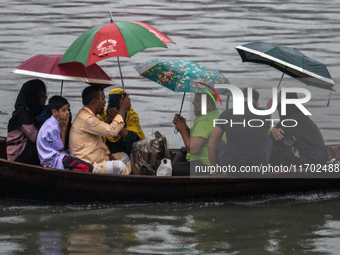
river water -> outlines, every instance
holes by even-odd
[[[243,63],[234,47],[254,41],[263,41],[295,47],[308,56],[325,63],[336,84],[339,82],[340,0],[314,1],[295,0],[223,1],[204,0],[196,1],[153,0],[109,1],[72,0],[66,1],[23,0],[17,1],[1,0],[0,7],[0,79],[0,135],[5,136],[8,121],[11,115],[16,97],[21,85],[31,77],[11,73],[11,70],[35,54],[63,54],[75,39],[89,28],[109,22],[109,13],[111,9],[115,21],[131,20],[145,22],[155,27],[170,37],[177,45],[169,44],[168,49],[156,48],[141,52],[130,58],[120,58],[127,92],[131,95],[132,105],[140,116],[145,134],[157,129],[166,136],[170,147],[181,147],[181,136],[174,134],[171,120],[179,108],[182,96],[138,76],[133,66],[152,58],[165,58],[193,60],[222,72],[233,84],[254,87],[261,93],[260,103],[263,107],[270,98],[271,92],[264,80],[278,83],[281,73],[268,66],[250,63]],[[69,254],[78,253],[101,254],[328,254],[338,254],[340,229],[340,194],[336,191],[297,193],[279,196],[272,195],[231,200],[202,202],[198,201],[183,203],[56,205],[39,204],[25,201],[0,201],[0,254]],[[332,93],[330,106],[326,107],[329,91],[308,87],[313,98],[306,105],[328,144],[340,142],[338,113],[340,98],[339,93]],[[63,95],[69,100],[74,116],[81,107],[80,93],[86,84],[65,81]],[[108,59],[98,63],[113,79],[120,86],[118,66],[116,59]],[[44,80],[50,95],[60,94],[60,81]],[[188,117],[190,113],[190,96],[184,102],[183,116]],[[293,83],[297,86],[307,88],[301,83],[285,77],[281,86]]]

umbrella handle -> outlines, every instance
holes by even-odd
[[[175,127],[174,132],[174,134],[178,134],[178,131]],[[180,115],[178,115],[178,119],[180,119]]]

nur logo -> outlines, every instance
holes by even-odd
[[[311,98],[311,93],[306,89],[293,87],[295,88],[281,88],[281,103],[282,115],[286,115],[286,108],[288,104],[292,104],[299,108],[304,115],[313,115],[302,105],[308,102]],[[244,115],[244,96],[242,90],[234,85],[226,84],[216,84],[214,88],[223,89],[228,89],[232,93],[233,99],[233,115]],[[278,104],[277,95],[277,88],[272,88],[272,105],[270,109],[263,110],[255,109],[252,103],[252,88],[248,88],[248,96],[247,100],[249,109],[252,113],[259,116],[263,116],[272,114],[276,109]],[[206,94],[201,94],[201,114],[206,116],[207,112],[206,99]],[[291,93],[289,92],[305,94],[305,98],[301,98],[291,99],[287,98],[287,93]],[[208,88],[214,92],[217,96],[222,106],[222,102],[218,94],[215,89],[205,83],[204,85]],[[215,99],[207,89],[202,89],[213,98],[216,105]]]

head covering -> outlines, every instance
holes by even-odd
[[[8,132],[18,129],[24,124],[32,124],[36,125],[35,118],[38,114],[40,114],[44,106],[41,103],[42,94],[46,92],[46,86],[41,80],[35,79],[24,83],[17,97],[15,105],[15,109],[12,115],[12,117],[9,121],[8,128]]]
[[[145,136],[141,128],[138,114],[134,111],[132,107],[130,107],[130,108],[126,113],[124,121],[125,121],[125,127],[124,127],[127,131],[131,131],[137,134],[138,136],[141,140],[145,139]],[[118,102],[110,103],[111,98],[112,99],[121,99],[124,92],[124,90],[120,88],[115,88],[110,91],[109,96],[109,101],[108,106],[104,111],[103,115],[98,116],[101,120],[105,120],[107,117],[107,113],[108,109],[115,107],[119,110],[119,100]],[[111,142],[117,142],[121,140],[121,136],[119,133],[118,136],[114,137],[107,137],[107,139]],[[118,103],[118,108],[117,106]]]

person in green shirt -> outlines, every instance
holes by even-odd
[[[211,97],[207,96],[207,115],[201,115],[201,94],[196,93],[194,101],[192,103],[194,107],[195,118],[194,123],[190,130],[186,123],[186,119],[181,116],[178,119],[178,114],[175,115],[173,122],[176,128],[181,135],[185,146],[181,148],[181,149],[176,155],[172,165],[173,167],[172,175],[179,176],[190,175],[190,166],[193,170],[197,166],[206,166],[210,165],[208,155],[208,145],[210,137],[214,128],[213,125],[213,120],[218,119],[220,115],[219,111],[216,107],[215,103]]]

